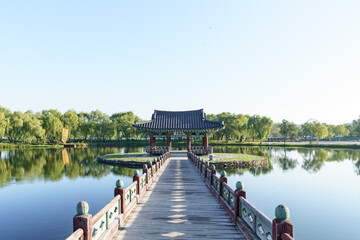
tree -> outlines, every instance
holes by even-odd
[[[274,139],[274,137],[279,137],[281,136],[280,131],[280,123],[274,123],[271,130],[271,135]]]
[[[61,120],[64,126],[64,128],[68,129],[70,133],[69,135],[71,136],[71,133],[75,138],[76,136],[77,131],[79,124],[79,118],[77,114],[74,110],[68,110],[61,118]]]
[[[341,124],[343,125],[336,125],[333,129],[334,134],[337,136],[342,137],[348,135],[349,135],[350,131],[347,129],[345,124]]]
[[[63,128],[63,125],[61,121],[57,116],[59,115],[50,111],[43,111],[42,114],[41,118],[42,122],[42,126],[45,131],[45,134],[46,138],[49,142],[53,142],[53,143],[60,139]]]
[[[307,122],[302,125],[302,130],[305,135],[306,136],[310,136],[310,144],[311,142],[312,137],[315,137],[319,142],[319,139],[326,137],[328,134],[328,130],[326,126],[315,120],[308,120]]]
[[[336,134],[335,133],[335,127],[337,126],[333,125],[329,125],[331,124],[327,125],[326,126],[328,131],[328,135],[327,136],[330,141]]]
[[[356,120],[353,120],[352,124],[351,125],[351,131],[352,135],[356,136],[360,136],[360,119]]]
[[[9,121],[10,121],[8,129],[8,137],[11,142],[17,142],[21,140],[27,143],[33,143],[37,141],[41,141],[43,137],[45,132],[41,125],[41,121],[34,115],[30,112],[24,113],[17,111],[10,115]]]
[[[114,113],[110,118],[114,124],[117,138],[120,139],[124,136],[127,140],[128,139],[137,135],[138,135],[138,132],[134,129],[133,124],[136,122],[140,121],[140,118],[135,115],[134,114],[134,113],[130,111],[131,112]]]
[[[316,131],[315,129],[315,135],[314,135],[317,139],[318,142],[320,138],[321,139],[327,136],[328,134],[328,130],[326,126],[322,124],[318,123],[315,127]]]
[[[272,128],[273,122],[271,119],[265,116],[253,115],[255,116],[250,117],[248,121],[248,126],[249,128],[252,132],[255,137],[260,140],[260,143],[262,143],[263,139],[270,134]]]
[[[9,121],[9,116],[11,113],[8,109],[4,108],[3,109],[0,105],[0,142],[2,141],[2,137],[4,136],[6,132],[8,127],[9,127],[10,119]]]
[[[295,123],[294,122],[290,122],[284,119],[283,119],[280,125],[280,133],[284,138],[284,144],[286,140],[286,138],[296,136],[297,132],[297,127]]]

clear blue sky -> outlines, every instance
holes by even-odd
[[[207,113],[217,113],[225,111],[236,113],[268,115],[276,122],[285,118],[300,124],[311,118],[324,122],[337,124],[349,122],[359,117],[360,87],[360,1],[356,0],[247,1],[243,0],[229,1],[153,1],[103,1],[79,0],[35,1],[2,0],[0,5],[0,105],[15,110],[25,111],[30,109],[34,111],[55,108],[63,112],[69,109],[80,111],[100,110],[109,114],[131,110],[144,119],[149,119],[154,109],[169,110],[186,110],[204,108]]]

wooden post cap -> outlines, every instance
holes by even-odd
[[[89,206],[87,202],[86,201],[82,201],[78,203],[76,207],[77,213],[79,215],[81,215],[88,214],[89,208]]]
[[[118,179],[116,182],[116,187],[119,188],[123,188],[124,186],[124,182],[122,180]]]
[[[290,216],[290,212],[289,208],[284,205],[278,205],[275,210],[275,215],[276,219],[283,221],[288,219]]]
[[[244,190],[244,183],[240,181],[237,181],[236,185],[236,189],[239,190]]]

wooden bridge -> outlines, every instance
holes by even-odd
[[[132,184],[125,189],[122,181],[118,179],[114,193],[115,197],[106,206],[93,216],[88,213],[88,206],[86,202],[80,202],[77,207],[78,214],[74,216],[73,222],[74,226],[74,233],[66,240],[129,239],[267,239],[286,240],[293,239],[293,231],[292,222],[288,220],[289,212],[285,206],[279,205],[276,209],[276,218],[272,221],[246,200],[246,193],[241,182],[237,182],[236,191],[228,186],[225,172],[221,172],[220,177],[216,176],[216,170],[193,153],[187,152],[172,152],[163,154],[152,162],[144,166],[143,173],[140,177],[139,171],[135,170]]]

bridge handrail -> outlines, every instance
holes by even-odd
[[[246,199],[246,193],[242,182],[238,181],[236,185],[236,190],[233,190],[227,183],[226,172],[222,171],[219,178],[216,175],[215,165],[209,166],[209,161],[208,163],[192,152],[188,152],[188,157],[209,187],[211,191],[219,201],[231,217],[234,222],[244,231],[250,231],[251,238],[258,238],[262,240],[270,240],[268,239],[277,240],[293,240],[293,226],[291,222],[288,218],[290,214],[288,208],[283,205],[279,205],[275,210],[276,219],[272,220],[259,210]]]
[[[114,236],[116,232],[131,213],[134,208],[143,195],[149,188],[153,181],[152,180],[160,173],[160,169],[164,168],[170,156],[170,152],[166,152],[153,161],[147,164],[144,164],[143,172],[141,176],[138,170],[134,170],[133,182],[128,187],[124,188],[124,184],[122,180],[116,181],[116,187],[114,191],[114,198],[93,216],[87,212],[89,208],[87,203],[83,201],[78,203],[77,208],[78,214],[74,216],[73,223],[74,232],[66,240],[80,240],[89,239],[98,240],[99,238],[106,239],[110,239]],[[149,180],[148,176],[150,176],[150,182]]]
[[[283,233],[282,235],[281,233],[281,240],[294,240],[294,239],[291,235],[287,233]]]
[[[68,238],[65,239],[67,240],[81,240],[83,239],[83,235],[84,233],[83,229],[80,228],[78,229],[71,234]]]
[[[271,237],[272,235],[272,222],[270,218],[268,217],[243,197],[240,197],[239,205],[239,209],[241,213],[241,218],[255,233],[260,239],[267,239]]]
[[[223,186],[221,196],[223,197],[233,210],[235,210],[235,195],[234,191],[231,187],[226,184],[228,183],[223,183]]]
[[[124,192],[125,196],[125,207],[126,207],[135,200],[138,198],[136,198],[137,194],[137,182],[135,181],[127,187]]]
[[[120,213],[120,208],[119,210],[120,202],[120,195],[117,195],[107,204],[99,211],[92,217],[92,240],[96,240],[108,229],[110,225]]]

